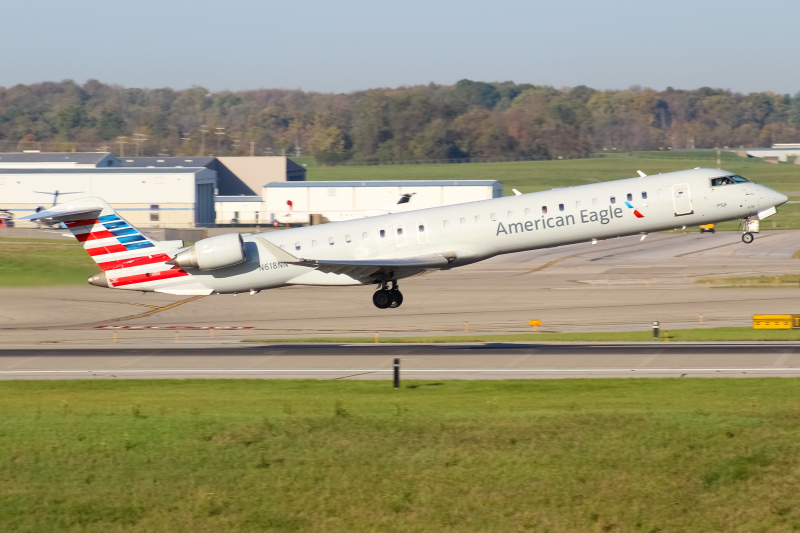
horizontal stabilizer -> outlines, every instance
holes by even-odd
[[[83,218],[87,218],[91,216],[95,216],[101,212],[103,208],[99,207],[97,208],[86,208],[66,211],[47,209],[34,214],[19,218],[18,220],[29,220],[33,221],[38,220],[51,220],[56,222],[60,222],[72,220],[77,220]]]

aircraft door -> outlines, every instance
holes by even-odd
[[[690,193],[689,184],[685,183],[681,184],[672,185],[672,190],[675,216],[689,215],[693,214],[693,210]]]
[[[427,224],[425,220],[416,222],[417,228],[417,233],[418,243],[422,245],[423,244],[427,244],[429,241],[429,237],[427,231]]]
[[[399,224],[395,226],[396,245],[399,247],[405,247],[407,244],[407,238],[405,230],[405,225]]]

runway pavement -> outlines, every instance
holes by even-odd
[[[692,327],[750,326],[753,314],[800,313],[800,286],[717,288],[708,280],[733,277],[776,276],[800,272],[800,261],[791,257],[800,247],[800,231],[762,232],[751,245],[742,244],[739,233],[698,234],[677,231],[651,235],[643,242],[634,237],[512,254],[450,271],[433,273],[400,281],[406,301],[400,309],[378,310],[371,305],[372,287],[295,287],[264,291],[257,295],[195,297],[187,298],[105,289],[84,285],[66,287],[0,289],[0,347],[16,350],[102,349],[115,352],[114,366],[96,366],[96,355],[77,370],[124,370],[122,350],[136,348],[160,350],[175,348],[229,350],[245,339],[272,339],[350,336],[403,336],[522,333],[530,331],[528,320],[542,320],[541,330],[565,332],[647,330],[656,319],[664,330]],[[341,351],[338,356],[305,355],[303,361],[324,357],[313,370],[386,370],[390,355],[366,355],[351,363]],[[640,369],[629,374],[625,368],[653,367],[642,353],[638,363],[615,364],[620,354],[586,355],[581,367],[602,369],[603,375],[642,375]],[[462,378],[474,369],[492,371],[483,377],[508,372],[497,357],[529,359],[540,356],[516,347],[514,354],[496,354],[479,350],[479,359],[459,371]],[[28,359],[3,359],[3,370],[47,370],[46,361],[67,361],[31,351]],[[550,367],[512,365],[515,378],[536,375],[556,376],[555,370],[564,369],[569,376],[581,370],[580,366]],[[415,368],[410,360],[408,370],[436,377],[442,348],[433,345],[425,355],[426,367]],[[175,353],[143,358],[155,365],[152,370],[178,378],[181,367],[167,364]],[[248,367],[238,368],[236,356],[228,355],[216,362],[214,369],[242,370],[274,356],[247,356]],[[727,368],[761,368],[757,358],[741,362],[718,362]],[[660,368],[681,370],[686,364],[658,356]],[[715,367],[707,363],[709,352],[693,356],[691,368]],[[285,371],[303,368],[292,365],[276,369],[274,375],[289,376]],[[443,361],[470,361],[463,353],[457,358],[445,354]],[[783,364],[779,360],[765,364],[774,373]],[[206,368],[189,369],[187,375],[200,375]],[[25,360],[38,361],[34,367],[18,366]],[[174,329],[170,328],[208,328],[212,326],[243,329]],[[334,377],[335,372],[321,372],[319,376]],[[305,370],[293,375],[311,377]],[[4,378],[23,375],[6,373]],[[144,377],[146,368],[136,369]]]
[[[582,343],[556,344],[506,343],[491,344],[475,343],[439,345],[281,345],[216,348],[127,349],[48,349],[0,350],[0,379],[55,379],[212,378],[391,379],[394,358],[400,359],[402,378],[407,379],[469,379],[627,377],[729,377],[800,376],[800,343],[690,343],[665,344],[653,343],[600,344]]]

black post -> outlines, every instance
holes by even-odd
[[[653,337],[654,339],[658,339],[659,335],[659,322],[657,321],[653,321],[653,327],[652,325],[653,331]]]
[[[400,384],[400,358],[395,358],[393,363],[394,377],[394,388],[399,390]]]

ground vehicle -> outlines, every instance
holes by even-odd
[[[709,224],[699,225],[700,231],[701,233],[706,232],[715,233],[715,228],[713,223]]]

